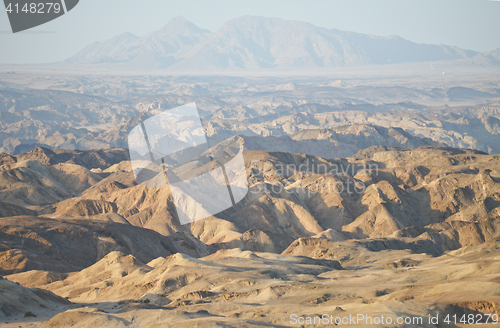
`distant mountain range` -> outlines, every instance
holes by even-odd
[[[114,67],[128,69],[166,69],[180,71],[193,70],[276,69],[281,70],[296,69],[348,67],[376,64],[384,64],[426,62],[446,60],[469,59],[471,63],[482,65],[500,64],[500,50],[482,53],[444,45],[417,44],[397,36],[383,37],[323,28],[304,22],[253,16],[245,16],[228,21],[218,31],[211,33],[178,16],[161,29],[141,37],[128,33],[120,34],[106,41],[92,43],[64,62],[71,64],[110,64]]]

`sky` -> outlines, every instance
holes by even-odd
[[[103,41],[123,32],[129,32],[141,36],[165,26],[171,18],[180,15],[202,28],[217,31],[227,20],[246,15],[252,15],[304,21],[323,27],[383,36],[397,35],[416,43],[444,44],[477,51],[488,51],[500,48],[500,1],[476,0],[314,0],[305,1],[287,0],[253,0],[249,1],[233,0],[176,0],[80,0],[79,4],[68,13],[50,22],[26,31],[12,34],[6,11],[0,11],[0,64],[31,64],[55,62],[68,58],[92,42]]]

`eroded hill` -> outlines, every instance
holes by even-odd
[[[363,313],[373,315],[425,317],[429,314],[498,314],[498,256],[500,193],[500,156],[472,150],[426,146],[410,149],[374,145],[348,158],[331,159],[297,153],[262,151],[244,151],[246,170],[251,188],[248,195],[234,207],[215,216],[180,226],[169,188],[149,188],[136,184],[124,150],[80,151],[54,151],[38,148],[27,154],[2,157],[1,174],[0,265],[5,277],[28,288],[43,288],[74,303],[64,305],[52,294],[22,290],[30,300],[16,309],[5,307],[10,298],[0,299],[12,322],[16,313],[36,312],[40,317],[25,319],[37,326],[52,327],[100,325],[109,326],[152,326],[173,320],[181,327],[203,322],[209,326],[226,325],[245,327],[272,323],[279,326],[290,326],[290,316],[296,314],[313,316],[320,312],[334,315]],[[232,142],[214,145],[208,152],[229,151]],[[41,310],[38,297],[48,297],[55,306]]]

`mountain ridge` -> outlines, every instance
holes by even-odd
[[[159,68],[176,71],[203,70],[279,69],[329,68],[439,61],[447,60],[474,59],[472,63],[496,65],[495,51],[482,54],[478,52],[445,45],[419,44],[404,39],[398,36],[383,37],[320,27],[305,22],[255,16],[244,16],[227,21],[222,27],[213,33],[198,27],[181,16],[177,16],[161,29],[139,38],[129,33],[125,33],[100,43],[93,43],[65,61],[68,64],[96,64],[101,63],[116,64],[125,69],[148,68]]]

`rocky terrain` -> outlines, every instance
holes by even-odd
[[[324,157],[349,157],[359,150],[375,144],[390,146],[415,147],[426,145],[445,145],[453,147],[478,149],[490,153],[499,153],[500,89],[494,70],[468,72],[455,69],[447,75],[436,75],[436,70],[422,69],[424,75],[407,78],[399,75],[398,70],[387,70],[387,76],[369,80],[362,79],[354,73],[345,73],[347,79],[307,78],[244,78],[225,76],[204,79],[185,76],[99,76],[57,75],[53,76],[4,72],[0,74],[0,151],[9,154],[26,153],[38,146],[57,149],[93,149],[126,148],[128,132],[143,118],[183,104],[195,102],[200,112],[206,133],[212,145],[234,137],[243,136],[246,150],[274,150],[299,152]],[[337,155],[330,155],[331,148],[323,152],[322,143],[337,144]],[[279,148],[270,149],[266,144],[280,144]],[[328,132],[304,132],[304,130],[324,130]],[[477,82],[469,82],[476,74]],[[423,139],[417,142],[414,137]]]
[[[38,148],[22,155],[2,155],[0,170],[2,217],[0,221],[0,272],[7,279],[1,280],[0,312],[2,327],[78,327],[101,326],[112,327],[207,326],[258,327],[267,326],[290,327],[293,314],[305,317],[358,315],[422,318],[428,321],[428,315],[499,314],[499,261],[500,157],[482,152],[437,146],[422,146],[410,149],[381,145],[360,150],[352,157],[334,159],[296,153],[273,151],[244,151],[246,170],[251,187],[247,196],[234,207],[215,216],[186,225],[179,224],[169,189],[144,187],[135,183],[126,150],[76,151]],[[214,145],[209,151],[216,153],[231,146],[231,140]],[[437,327],[424,322],[406,327]],[[10,301],[24,295],[22,304]],[[319,131],[305,131],[317,137]],[[460,326],[440,323],[439,327]],[[37,317],[23,316],[29,312]]]
[[[500,88],[495,70],[449,70],[446,64],[409,77],[395,70],[339,73],[333,77],[218,77],[162,76],[53,75],[0,72],[0,276],[0,327],[264,327],[314,326],[299,322],[326,314],[334,319],[360,315],[417,321],[404,324],[373,324],[380,327],[464,327],[463,322],[445,323],[446,315],[473,316],[487,327],[497,327],[486,315],[500,315],[499,273],[500,145],[499,132]],[[227,211],[181,226],[169,188],[145,187],[136,183],[126,147],[128,132],[142,120],[167,109],[193,102],[197,104],[210,148],[192,160],[204,163],[210,158],[233,156],[242,148],[250,190],[245,198]],[[202,30],[191,39],[178,39],[189,42],[206,36]],[[177,169],[182,173],[193,169],[188,164]],[[428,321],[438,315],[439,323]]]

